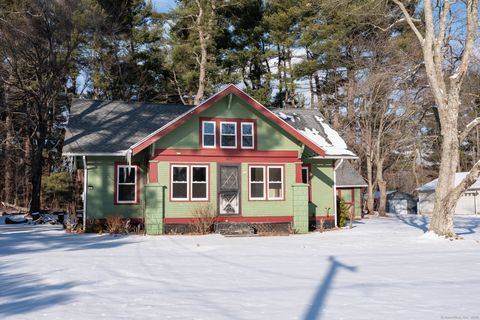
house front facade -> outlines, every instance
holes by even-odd
[[[215,215],[216,226],[246,224],[259,228],[266,227],[301,232],[306,232],[320,221],[326,226],[334,226],[336,222],[335,170],[339,160],[356,157],[343,145],[336,147],[339,138],[328,140],[328,130],[297,129],[278,112],[268,110],[232,84],[196,107],[79,100],[73,102],[65,140],[64,155],[74,158],[78,168],[84,169],[84,217],[86,221],[115,215],[143,221],[148,234],[159,234],[185,231],[194,221],[195,213],[207,207]],[[317,120],[317,125],[322,128],[326,124]]]

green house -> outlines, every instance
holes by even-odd
[[[336,171],[343,160],[356,158],[336,132],[315,111],[307,110],[269,110],[232,84],[197,106],[115,102],[111,101],[75,100],[72,105],[62,154],[73,159],[77,168],[83,169],[84,220],[103,219],[112,215],[143,221],[147,234],[159,234],[185,231],[194,223],[197,213],[207,208],[213,215],[217,230],[231,230],[246,225],[259,230],[267,229],[306,232],[320,222],[326,227],[336,225]]]

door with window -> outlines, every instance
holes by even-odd
[[[218,172],[218,211],[220,215],[240,214],[240,169],[239,165],[219,165]]]

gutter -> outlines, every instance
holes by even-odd
[[[86,156],[85,155],[81,158],[83,159],[84,170],[84,174],[83,197],[83,230],[85,233],[86,227],[87,207],[87,202],[88,176],[88,169]]]
[[[126,156],[128,152],[128,150],[121,150],[123,151],[113,152],[109,152],[111,153],[105,152],[66,152],[61,155],[65,156],[82,156],[80,157],[89,156]]]

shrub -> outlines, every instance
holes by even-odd
[[[344,227],[346,224],[346,222],[348,214],[348,206],[344,200],[343,198],[337,198],[337,216],[338,226],[340,227]]]
[[[201,234],[205,234],[213,232],[215,219],[215,213],[210,204],[206,204],[197,206],[192,209],[193,225],[193,232]]]
[[[128,224],[129,220],[125,221],[125,219],[120,216],[116,215],[111,215],[113,216],[108,216],[106,219],[106,230],[111,234],[123,234],[127,233]]]
[[[57,172],[51,174],[47,176],[42,177],[42,191],[46,201],[50,202],[53,208],[57,208],[60,206],[65,206],[73,200],[73,188],[72,179],[70,173],[66,172]]]

